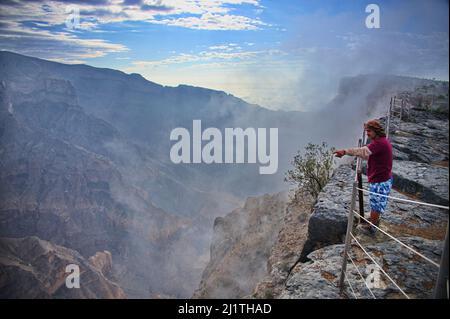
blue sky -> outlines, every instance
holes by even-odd
[[[335,94],[339,79],[344,76],[366,73],[390,73],[448,80],[448,0],[397,0],[393,1],[325,0],[280,1],[250,0],[83,0],[28,1],[4,0],[0,2],[0,49],[67,63],[84,63],[96,66],[118,69],[128,73],[140,73],[149,80],[166,85],[188,84],[222,90],[272,109],[308,110],[325,103]],[[369,29],[365,27],[366,6],[371,3],[379,5],[381,28]],[[79,24],[74,25],[70,15],[75,9],[79,10]]]

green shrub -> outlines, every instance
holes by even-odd
[[[285,181],[297,186],[294,196],[294,200],[297,200],[299,195],[306,194],[304,193],[311,195],[315,200],[323,188],[328,182],[332,174],[334,160],[333,153],[335,148],[328,148],[327,144],[324,142],[320,145],[310,143],[306,146],[303,154],[299,151],[292,161],[293,169],[288,170],[285,177]]]

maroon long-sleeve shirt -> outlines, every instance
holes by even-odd
[[[368,181],[371,183],[377,183],[384,182],[388,180],[392,177],[392,170],[393,156],[392,145],[386,137],[379,137],[371,141],[371,143],[365,146],[358,148],[354,148],[346,149],[346,154],[360,157],[368,160],[368,167],[367,171]]]
[[[386,137],[380,137],[371,141],[371,143],[367,146],[370,151],[368,159],[368,167],[367,171],[368,181],[371,183],[375,183],[384,182],[388,180],[392,177],[392,170],[393,158],[392,145]]]

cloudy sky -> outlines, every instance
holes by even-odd
[[[367,14],[364,9],[373,1],[345,0],[164,0],[58,0],[51,1],[29,0],[0,0],[0,49],[67,63],[84,63],[95,66],[118,69],[128,73],[139,73],[149,80],[166,85],[187,84],[223,90],[254,103],[274,109],[308,110],[326,102],[334,95],[340,77],[365,73],[390,73],[448,80],[449,39],[448,34],[448,0],[414,0],[374,1],[380,8],[380,29],[368,29],[365,24]],[[74,17],[78,9],[79,23]]]

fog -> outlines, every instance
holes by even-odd
[[[316,111],[323,108],[338,92],[339,82],[342,77],[364,74],[391,74],[449,81],[448,49],[448,1],[413,1],[380,2],[380,29],[368,29],[365,25],[366,15],[364,3],[355,4],[357,11],[332,12],[333,1],[329,1],[326,5],[317,4],[314,11],[292,16],[290,20],[290,27],[286,32],[284,39],[278,46],[273,48],[283,52],[283,58],[267,57],[259,65],[237,70],[233,79],[247,90],[244,94],[250,102],[259,101],[261,105],[273,109],[305,111]],[[239,78],[247,80],[240,84]],[[231,71],[226,71],[228,76]]]

